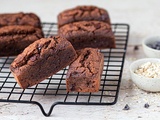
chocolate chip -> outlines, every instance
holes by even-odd
[[[89,81],[86,83],[88,88],[89,87],[93,84],[91,83],[93,82]]]
[[[138,50],[139,48],[140,47],[136,46],[135,45],[134,50]]]
[[[77,75],[79,73],[75,71],[71,74],[73,75]]]
[[[127,103],[123,109],[124,110],[130,110],[130,108],[128,104]]]
[[[19,23],[21,19],[19,18],[16,19],[17,25]]]
[[[99,23],[94,25],[96,29],[97,29],[101,28],[101,24]]]
[[[149,108],[149,104],[147,102],[144,106],[145,108]]]
[[[70,86],[70,90],[73,91],[75,90],[75,84],[73,84]]]

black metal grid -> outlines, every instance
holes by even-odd
[[[117,101],[119,90],[121,79],[123,68],[125,57],[127,45],[129,33],[129,25],[125,24],[112,24],[112,28],[114,32],[116,40],[116,49],[109,49],[101,50],[101,51],[104,55],[105,60],[104,61],[103,73],[102,73],[100,89],[99,92],[93,93],[84,93],[70,92],[66,92],[65,80],[66,74],[68,67],[65,68],[57,73],[57,74],[50,77],[37,85],[34,86],[30,88],[24,90],[20,88],[18,84],[16,82],[9,69],[10,64],[14,59],[16,57],[1,57],[0,60],[0,102],[26,103],[33,104],[37,104],[40,108],[42,112],[45,116],[50,116],[55,105],[59,104],[68,105],[112,105],[116,103]],[[54,23],[44,23],[42,24],[45,37],[52,35],[53,35],[57,33],[57,25]],[[51,105],[48,113],[45,112],[42,100],[47,98],[51,100],[49,102],[53,104]],[[49,96],[50,98],[47,97]],[[41,98],[41,103],[40,101]]]

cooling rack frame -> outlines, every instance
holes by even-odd
[[[120,85],[123,69],[125,58],[126,53],[129,34],[129,28],[130,28],[128,24],[116,23],[118,24],[112,24],[112,29],[114,33],[116,41],[116,48],[114,49],[108,49],[100,50],[104,55],[104,64],[100,88],[99,92],[95,93],[90,93],[66,92],[65,85],[65,77],[68,67],[65,68],[56,74],[48,78],[44,81],[30,88],[23,90],[19,87],[11,73],[9,69],[9,64],[13,61],[15,57],[0,57],[0,102],[21,103],[30,104],[34,104],[38,105],[42,112],[44,116],[49,116],[52,114],[53,108],[57,105],[112,105],[116,103],[117,102]],[[53,102],[53,103],[50,107],[49,111],[47,113],[45,110],[42,103],[41,104],[38,100],[34,100],[35,96],[53,96],[56,98],[57,96],[61,96],[65,97],[62,100]],[[55,23],[42,23],[43,29],[46,38],[47,37],[51,36],[57,33],[57,24]],[[26,95],[30,97],[25,98],[22,97]]]

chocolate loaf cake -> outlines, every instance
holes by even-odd
[[[115,38],[111,28],[110,25],[109,25],[106,23],[98,21],[82,21],[78,22],[72,23],[65,25],[59,29],[59,35],[65,38],[71,42],[74,48],[78,50],[78,49],[82,49],[88,47],[103,49],[106,48],[115,48]]]
[[[0,27],[11,25],[28,25],[33,26],[39,28],[41,28],[41,23],[39,17],[33,13],[27,13],[19,12],[21,13],[16,13],[4,14],[0,14]]]
[[[95,6],[77,6],[77,7],[70,9],[66,10],[62,12],[58,15],[58,26],[60,27],[66,24],[80,21],[91,21],[93,20],[98,21],[102,21],[107,23],[110,24],[110,20],[109,15],[107,11],[101,8],[99,8]]]
[[[81,92],[95,92],[99,91],[100,84],[100,80],[103,67],[104,60],[104,56],[99,51],[98,53],[98,49],[88,48],[86,48],[78,52],[78,57],[69,67],[69,69],[67,73],[66,80],[66,84],[67,90],[68,92],[72,91]]]
[[[19,85],[24,89],[31,86],[35,85],[42,81],[48,77],[54,74],[68,65],[72,62],[74,61],[74,60],[77,56],[76,52],[71,44],[66,40],[58,36],[54,36],[53,38],[43,38],[37,41],[30,45],[19,55],[17,57],[12,63],[10,67],[11,71]]]
[[[17,55],[23,51],[26,47],[35,41],[43,37],[43,33],[41,29],[30,26],[4,26],[6,27],[1,27],[0,30],[0,56],[12,56]]]

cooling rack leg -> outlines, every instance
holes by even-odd
[[[38,105],[40,109],[44,116],[49,117],[51,114],[53,110],[53,109],[58,103],[51,104],[53,105],[51,106],[49,111],[50,112],[46,113],[43,107],[40,103],[35,101],[30,101],[32,102],[26,102],[29,103]],[[19,102],[18,101],[18,103],[19,103]]]
[[[33,101],[31,102],[30,103],[38,105],[40,109],[44,116],[48,117],[49,116],[50,116],[54,107],[54,106],[50,108],[49,112],[47,114],[41,104],[37,102]]]
[[[53,104],[52,105],[50,108],[49,112],[47,114],[45,111],[43,107],[39,102],[33,101],[23,101],[9,100],[11,101],[4,100],[0,100],[0,102],[13,103],[19,103],[30,104],[34,104],[38,105],[40,109],[44,116],[49,117],[50,116],[52,112],[54,107],[58,104],[58,102]]]

